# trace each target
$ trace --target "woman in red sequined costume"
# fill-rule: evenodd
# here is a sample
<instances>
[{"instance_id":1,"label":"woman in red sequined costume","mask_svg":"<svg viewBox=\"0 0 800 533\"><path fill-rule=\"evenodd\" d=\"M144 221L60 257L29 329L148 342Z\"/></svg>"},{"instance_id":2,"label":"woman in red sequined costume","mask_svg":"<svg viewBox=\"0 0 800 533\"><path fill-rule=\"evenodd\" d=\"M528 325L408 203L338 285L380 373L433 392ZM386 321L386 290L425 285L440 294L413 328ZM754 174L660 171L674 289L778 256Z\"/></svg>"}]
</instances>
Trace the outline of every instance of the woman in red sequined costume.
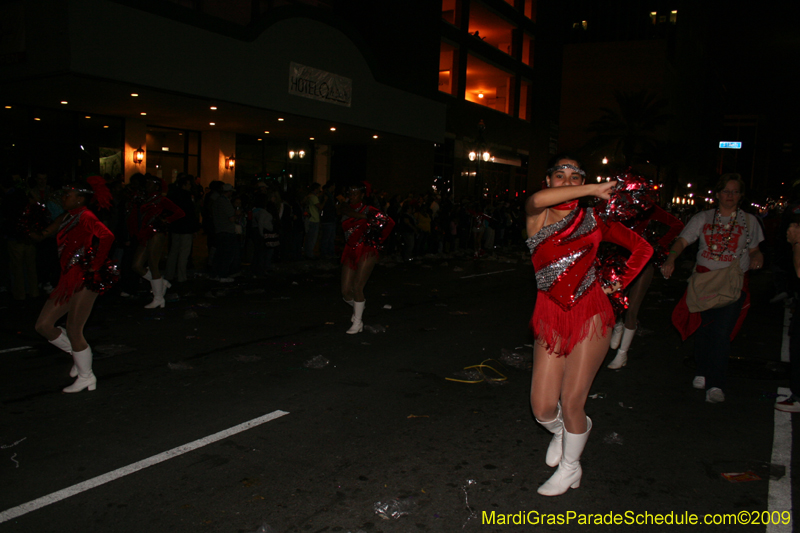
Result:
<instances>
[{"instance_id":1,"label":"woman in red sequined costume","mask_svg":"<svg viewBox=\"0 0 800 533\"><path fill-rule=\"evenodd\" d=\"M144 308L156 308L165 306L164 294L171 285L167 280L162 277L159 266L166 242L166 230L167 224L184 216L183 210L170 200L162 195L163 189L163 181L158 177L148 174L145 183L145 192L143 201L131 214L129 221L130 232L137 237L138 246L133 259L132 269L150 282L154 300Z\"/></svg>"},{"instance_id":2,"label":"woman in red sequined costume","mask_svg":"<svg viewBox=\"0 0 800 533\"><path fill-rule=\"evenodd\" d=\"M364 288L378 259L380 246L386 239L394 226L394 221L377 209L364 203L364 197L370 195L370 185L364 181L362 184L350 187L348 203L342 202L337 206L339 214L343 216L342 224L345 236L345 247L342 257L342 274L341 283L343 299L355 309L351 319L352 325L347 331L348 335L363 332L363 313L365 306Z\"/></svg>"},{"instance_id":3,"label":"woman in red sequined costume","mask_svg":"<svg viewBox=\"0 0 800 533\"><path fill-rule=\"evenodd\" d=\"M608 365L609 369L619 369L627 365L627 353L636 332L638 324L638 312L653 278L655 268L664 262L670 246L680 233L684 226L681 221L657 205L652 207L626 225L649 242L654 250L653 257L627 289L628 306L624 314L624 319L616 323L612 334L610 344L610 349L618 349L614 358ZM667 231L661 237L657 237L658 226L667 226Z\"/></svg>"},{"instance_id":4,"label":"woman in red sequined costume","mask_svg":"<svg viewBox=\"0 0 800 533\"><path fill-rule=\"evenodd\" d=\"M57 231L57 243L60 257L61 275L59 283L46 302L36 322L35 329L51 343L73 356L74 363L70 375L77 378L73 384L62 390L68 393L78 392L84 389L95 390L97 381L92 371L92 351L83 334L83 329L91 312L98 293L84 286L86 271L86 255L90 249L94 249L94 257L88 269L92 272L97 271L105 262L115 235L85 206L94 195L102 208L110 206L110 194L101 177L97 176L88 179L92 188L86 187L66 189L62 201L65 212L41 234L31 234L34 239L42 239ZM56 322L67 314L66 328L56 327Z\"/></svg>"},{"instance_id":5,"label":"woman in red sequined costume","mask_svg":"<svg viewBox=\"0 0 800 533\"><path fill-rule=\"evenodd\" d=\"M601 241L610 241L631 250L626 273L608 292L622 289L635 277L651 256L652 250L645 240L618 223L607 223L598 218L592 208L578 208L578 199L587 195L608 199L616 182L584 185L584 172L574 157L562 156L555 158L546 178L547 187L531 196L526 203L528 241L538 285L537 299L531 323L536 340L532 373L531 406L537 421L554 434L547 451L546 463L559 469L537 490L541 495L556 496L579 486L582 472L579 461L593 424L583 410L590 387L608 349L610 329L614 326L614 316L609 300L600 284L594 265L598 246Z\"/></svg>"}]
</instances>

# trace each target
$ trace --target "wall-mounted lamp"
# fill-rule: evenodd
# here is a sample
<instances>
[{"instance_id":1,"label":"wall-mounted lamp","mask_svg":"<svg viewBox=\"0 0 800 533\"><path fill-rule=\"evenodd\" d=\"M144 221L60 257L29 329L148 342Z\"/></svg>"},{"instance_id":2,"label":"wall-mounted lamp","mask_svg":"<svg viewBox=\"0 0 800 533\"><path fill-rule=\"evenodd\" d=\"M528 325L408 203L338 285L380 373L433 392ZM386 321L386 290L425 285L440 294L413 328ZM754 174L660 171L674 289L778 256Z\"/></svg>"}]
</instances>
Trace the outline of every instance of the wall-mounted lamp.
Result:
<instances>
[{"instance_id":1,"label":"wall-mounted lamp","mask_svg":"<svg viewBox=\"0 0 800 533\"><path fill-rule=\"evenodd\" d=\"M468 155L469 161L474 161L477 159L481 159L485 162L488 162L491 158L490 152L486 151L474 152L476 151L471 151Z\"/></svg>"},{"instance_id":2,"label":"wall-mounted lamp","mask_svg":"<svg viewBox=\"0 0 800 533\"><path fill-rule=\"evenodd\" d=\"M304 158L306 154L304 150L300 150L296 152L294 151L289 151L288 155L290 159L294 159L295 157Z\"/></svg>"},{"instance_id":3,"label":"wall-mounted lamp","mask_svg":"<svg viewBox=\"0 0 800 533\"><path fill-rule=\"evenodd\" d=\"M225 168L228 170L233 170L235 166L235 155L233 155L229 157L226 157L225 162Z\"/></svg>"},{"instance_id":4,"label":"wall-mounted lamp","mask_svg":"<svg viewBox=\"0 0 800 533\"><path fill-rule=\"evenodd\" d=\"M133 161L137 164L139 164L143 162L145 154L145 152L141 147L139 148L133 152Z\"/></svg>"}]
</instances>

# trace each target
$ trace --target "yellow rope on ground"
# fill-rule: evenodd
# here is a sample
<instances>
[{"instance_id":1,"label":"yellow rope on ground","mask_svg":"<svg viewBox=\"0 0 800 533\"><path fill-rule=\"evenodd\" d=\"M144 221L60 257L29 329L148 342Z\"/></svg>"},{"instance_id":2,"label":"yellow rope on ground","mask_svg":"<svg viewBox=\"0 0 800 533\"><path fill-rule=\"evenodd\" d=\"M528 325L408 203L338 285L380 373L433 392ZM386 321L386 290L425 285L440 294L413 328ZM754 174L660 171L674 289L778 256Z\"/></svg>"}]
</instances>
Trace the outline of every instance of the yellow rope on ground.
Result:
<instances>
[{"instance_id":1,"label":"yellow rope on ground","mask_svg":"<svg viewBox=\"0 0 800 533\"><path fill-rule=\"evenodd\" d=\"M462 383L481 383L484 381L492 382L497 381L506 381L507 377L492 367L486 364L488 362L493 361L502 367L504 365L493 359L486 359L479 364L465 367L464 370L476 369L481 375L483 379L479 380L464 380L447 377L445 380ZM490 377L484 374L484 369L488 369L495 373L499 378Z\"/></svg>"}]
</instances>

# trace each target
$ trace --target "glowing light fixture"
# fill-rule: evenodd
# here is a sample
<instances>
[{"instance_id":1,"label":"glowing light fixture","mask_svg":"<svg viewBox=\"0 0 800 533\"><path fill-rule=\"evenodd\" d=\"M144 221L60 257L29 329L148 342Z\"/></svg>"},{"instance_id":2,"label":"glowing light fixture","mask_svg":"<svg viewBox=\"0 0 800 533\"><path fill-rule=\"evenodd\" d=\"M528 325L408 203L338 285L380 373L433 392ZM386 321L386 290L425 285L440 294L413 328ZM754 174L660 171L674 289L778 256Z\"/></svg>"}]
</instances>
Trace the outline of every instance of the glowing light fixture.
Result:
<instances>
[{"instance_id":1,"label":"glowing light fixture","mask_svg":"<svg viewBox=\"0 0 800 533\"><path fill-rule=\"evenodd\" d=\"M139 147L138 149L133 152L133 159L134 163L139 164L143 162L145 154L145 152L142 147Z\"/></svg>"},{"instance_id":2,"label":"glowing light fixture","mask_svg":"<svg viewBox=\"0 0 800 533\"><path fill-rule=\"evenodd\" d=\"M215 122L210 122L209 125L214 126L215 126Z\"/></svg>"},{"instance_id":3,"label":"glowing light fixture","mask_svg":"<svg viewBox=\"0 0 800 533\"><path fill-rule=\"evenodd\" d=\"M62 101L60 102L63 106L64 105L68 104L68 101Z\"/></svg>"},{"instance_id":4,"label":"glowing light fixture","mask_svg":"<svg viewBox=\"0 0 800 533\"><path fill-rule=\"evenodd\" d=\"M210 110L216 110L218 109L217 106L210 106Z\"/></svg>"},{"instance_id":5,"label":"glowing light fixture","mask_svg":"<svg viewBox=\"0 0 800 533\"><path fill-rule=\"evenodd\" d=\"M133 97L137 97L140 95L137 93L131 93L131 96Z\"/></svg>"},{"instance_id":6,"label":"glowing light fixture","mask_svg":"<svg viewBox=\"0 0 800 533\"><path fill-rule=\"evenodd\" d=\"M602 161L602 164L608 164L608 158L606 157L604 157Z\"/></svg>"},{"instance_id":7,"label":"glowing light fixture","mask_svg":"<svg viewBox=\"0 0 800 533\"><path fill-rule=\"evenodd\" d=\"M330 131L335 132L336 130L336 128L335 127L331 127L330 130Z\"/></svg>"},{"instance_id":8,"label":"glowing light fixture","mask_svg":"<svg viewBox=\"0 0 800 533\"><path fill-rule=\"evenodd\" d=\"M284 118L278 118L277 120L282 122L283 120L284 122Z\"/></svg>"},{"instance_id":9,"label":"glowing light fixture","mask_svg":"<svg viewBox=\"0 0 800 533\"><path fill-rule=\"evenodd\" d=\"M225 161L225 168L228 170L233 170L235 167L235 155L231 155L231 156L226 158Z\"/></svg>"}]
</instances>

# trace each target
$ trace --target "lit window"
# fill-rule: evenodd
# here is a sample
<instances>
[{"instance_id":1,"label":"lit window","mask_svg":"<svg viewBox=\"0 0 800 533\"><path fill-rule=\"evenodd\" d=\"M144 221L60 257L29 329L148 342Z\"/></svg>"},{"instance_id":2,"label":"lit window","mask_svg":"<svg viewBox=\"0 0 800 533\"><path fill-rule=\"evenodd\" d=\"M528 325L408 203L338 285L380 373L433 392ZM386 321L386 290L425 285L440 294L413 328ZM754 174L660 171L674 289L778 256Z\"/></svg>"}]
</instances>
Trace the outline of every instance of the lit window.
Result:
<instances>
[{"instance_id":1,"label":"lit window","mask_svg":"<svg viewBox=\"0 0 800 533\"><path fill-rule=\"evenodd\" d=\"M456 0L442 0L442 19L447 22L454 25L458 25L458 21L455 20L456 4Z\"/></svg>"},{"instance_id":2,"label":"lit window","mask_svg":"<svg viewBox=\"0 0 800 533\"><path fill-rule=\"evenodd\" d=\"M465 96L466 100L491 108L504 113L509 113L508 102L512 78L511 74L490 65L474 56L469 55L467 61ZM483 93L483 97L478 96Z\"/></svg>"},{"instance_id":3,"label":"lit window","mask_svg":"<svg viewBox=\"0 0 800 533\"><path fill-rule=\"evenodd\" d=\"M670 23L675 24L677 20L677 10L672 10L670 14L670 20L669 18Z\"/></svg>"},{"instance_id":4,"label":"lit window","mask_svg":"<svg viewBox=\"0 0 800 533\"><path fill-rule=\"evenodd\" d=\"M455 52L455 47L444 42L442 42L440 46L439 76L438 85L438 90L448 94L454 94L453 74L454 70Z\"/></svg>"},{"instance_id":5,"label":"lit window","mask_svg":"<svg viewBox=\"0 0 800 533\"><path fill-rule=\"evenodd\" d=\"M513 25L487 8L482 4L478 2L474 2L470 4L469 25L468 31L473 36L498 49L507 54L511 55L512 51L511 49Z\"/></svg>"},{"instance_id":6,"label":"lit window","mask_svg":"<svg viewBox=\"0 0 800 533\"><path fill-rule=\"evenodd\" d=\"M529 66L533 66L534 50L534 38L528 34L524 32L522 42L522 55L521 59L523 63Z\"/></svg>"},{"instance_id":7,"label":"lit window","mask_svg":"<svg viewBox=\"0 0 800 533\"><path fill-rule=\"evenodd\" d=\"M585 20L584 19L581 23L583 30L586 30L588 26L588 22Z\"/></svg>"},{"instance_id":8,"label":"lit window","mask_svg":"<svg viewBox=\"0 0 800 533\"><path fill-rule=\"evenodd\" d=\"M657 22L657 12L650 12L650 19L652 24L655 25Z\"/></svg>"}]
</instances>

